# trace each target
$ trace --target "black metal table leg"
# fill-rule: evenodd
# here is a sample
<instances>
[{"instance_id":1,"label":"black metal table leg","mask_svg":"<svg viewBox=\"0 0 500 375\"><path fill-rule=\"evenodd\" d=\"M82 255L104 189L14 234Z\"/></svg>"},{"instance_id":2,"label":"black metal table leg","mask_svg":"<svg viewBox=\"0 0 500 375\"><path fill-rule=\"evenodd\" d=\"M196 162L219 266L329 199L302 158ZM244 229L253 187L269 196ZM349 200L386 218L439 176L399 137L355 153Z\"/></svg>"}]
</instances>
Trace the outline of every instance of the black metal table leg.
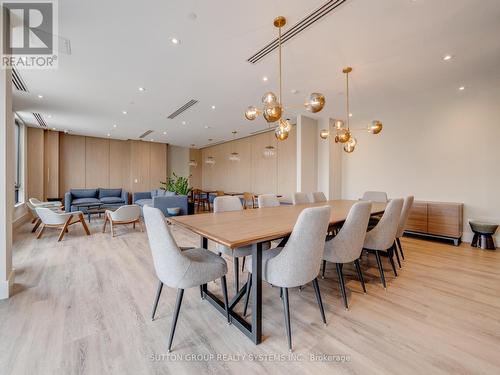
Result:
<instances>
[{"instance_id":1,"label":"black metal table leg","mask_svg":"<svg viewBox=\"0 0 500 375\"><path fill-rule=\"evenodd\" d=\"M261 342L262 330L262 243L252 244L252 286L253 292L251 296L252 298L252 339L255 344L259 344Z\"/></svg>"}]
</instances>

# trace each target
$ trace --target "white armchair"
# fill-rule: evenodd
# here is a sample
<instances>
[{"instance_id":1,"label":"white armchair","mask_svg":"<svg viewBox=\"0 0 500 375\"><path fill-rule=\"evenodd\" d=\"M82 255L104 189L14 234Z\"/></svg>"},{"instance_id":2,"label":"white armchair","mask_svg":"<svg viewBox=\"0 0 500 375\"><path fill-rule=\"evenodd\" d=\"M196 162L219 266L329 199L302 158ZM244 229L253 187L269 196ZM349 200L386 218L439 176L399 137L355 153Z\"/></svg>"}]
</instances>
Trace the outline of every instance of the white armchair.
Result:
<instances>
[{"instance_id":1,"label":"white armchair","mask_svg":"<svg viewBox=\"0 0 500 375\"><path fill-rule=\"evenodd\" d=\"M90 232L85 221L82 211L70 212L72 213L60 212L56 212L50 208L44 207L35 207L36 213L41 222L41 226L39 231L37 235L37 239L41 238L45 228L57 228L61 229L58 239L58 242L62 240L70 225L80 222L82 225L87 235L90 235Z\"/></svg>"},{"instance_id":2,"label":"white armchair","mask_svg":"<svg viewBox=\"0 0 500 375\"><path fill-rule=\"evenodd\" d=\"M56 201L54 202L43 202L35 198L31 198L25 203L30 212L32 216L32 224L34 224L32 230L33 234L37 230L41 223L41 220L38 215L36 211L36 207L44 207L52 209L50 210L58 211L62 209L62 204Z\"/></svg>"},{"instance_id":3,"label":"white armchair","mask_svg":"<svg viewBox=\"0 0 500 375\"><path fill-rule=\"evenodd\" d=\"M111 235L113 238L115 234L114 230L114 226L116 225L133 224L133 229L138 222L142 233L143 229L142 224L140 219L141 213L141 207L138 205L125 205L120 207L116 211L106 210L105 215L105 219L103 227L103 233L105 232L107 223L109 220L110 224L110 229Z\"/></svg>"}]
</instances>

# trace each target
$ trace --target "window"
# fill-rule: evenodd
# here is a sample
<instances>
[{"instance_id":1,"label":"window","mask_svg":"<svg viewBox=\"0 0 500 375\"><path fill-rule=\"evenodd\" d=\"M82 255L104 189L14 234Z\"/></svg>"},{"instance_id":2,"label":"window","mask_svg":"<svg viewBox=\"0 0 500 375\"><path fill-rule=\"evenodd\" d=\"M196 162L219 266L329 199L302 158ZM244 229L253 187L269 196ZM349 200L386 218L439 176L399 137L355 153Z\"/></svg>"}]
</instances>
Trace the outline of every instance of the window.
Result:
<instances>
[{"instance_id":1,"label":"window","mask_svg":"<svg viewBox=\"0 0 500 375\"><path fill-rule=\"evenodd\" d=\"M21 188L21 126L19 122L15 119L15 126L14 130L15 136L15 145L14 143L15 151L15 172L14 170L15 178L15 203L17 204L21 202L20 190Z\"/></svg>"}]
</instances>

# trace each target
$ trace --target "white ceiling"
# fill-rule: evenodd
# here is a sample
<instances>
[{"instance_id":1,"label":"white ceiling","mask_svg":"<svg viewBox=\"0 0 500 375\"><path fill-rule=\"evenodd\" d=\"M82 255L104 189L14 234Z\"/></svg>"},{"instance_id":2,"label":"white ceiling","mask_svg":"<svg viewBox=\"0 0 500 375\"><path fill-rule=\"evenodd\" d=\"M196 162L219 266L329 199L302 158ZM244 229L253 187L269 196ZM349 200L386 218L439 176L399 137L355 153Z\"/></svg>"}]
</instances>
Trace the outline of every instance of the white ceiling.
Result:
<instances>
[{"instance_id":1,"label":"white ceiling","mask_svg":"<svg viewBox=\"0 0 500 375\"><path fill-rule=\"evenodd\" d=\"M245 60L277 35L271 21L278 15L286 15L290 27L327 0L259 0L247 1L207 0L135 1L59 0L59 35L71 41L72 55L61 54L57 70L20 70L30 93L15 92L14 107L28 123L32 122L30 112L41 112L49 126L72 133L105 137L108 132L113 138L134 139L150 128L155 132L148 138L177 145L202 147L210 137L216 142L231 139L233 129L242 137L267 126L262 119L251 122L244 119L243 112L248 105L258 105L263 92L277 89L277 55L276 51L253 66ZM340 70L347 65L353 66L351 105L353 123L360 125L379 117L396 106L413 106L429 100L449 100L458 95L472 95L478 91L500 86L500 0L348 0L345 4L284 45L284 105L300 105L310 92L323 92L328 102L320 117L343 117L344 105L344 78ZM200 102L173 121L165 117L192 98ZM455 56L445 63L441 58L448 53ZM170 37L180 38L181 44L172 45ZM404 124L384 123L386 129ZM464 92L457 90L460 85L467 86ZM137 87L146 87L146 92L140 93ZM270 77L267 83L262 81L263 76ZM288 112L289 117L302 112Z\"/></svg>"}]
</instances>

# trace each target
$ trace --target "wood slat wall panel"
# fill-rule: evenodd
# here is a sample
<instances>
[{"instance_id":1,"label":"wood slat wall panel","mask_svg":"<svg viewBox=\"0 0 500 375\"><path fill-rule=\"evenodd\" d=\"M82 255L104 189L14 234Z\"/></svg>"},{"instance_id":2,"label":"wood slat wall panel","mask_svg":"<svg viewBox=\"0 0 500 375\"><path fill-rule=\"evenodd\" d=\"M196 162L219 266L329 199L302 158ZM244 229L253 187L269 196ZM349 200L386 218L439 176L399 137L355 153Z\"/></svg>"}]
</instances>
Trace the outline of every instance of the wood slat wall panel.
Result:
<instances>
[{"instance_id":1,"label":"wood slat wall panel","mask_svg":"<svg viewBox=\"0 0 500 375\"><path fill-rule=\"evenodd\" d=\"M44 131L45 130L31 127L27 127L27 134L27 194L28 198L36 198L42 200L44 199Z\"/></svg>"},{"instance_id":2,"label":"wood slat wall panel","mask_svg":"<svg viewBox=\"0 0 500 375\"><path fill-rule=\"evenodd\" d=\"M197 149L190 149L189 154L189 159L197 162L197 167L189 166L190 180L190 185L194 188L202 188L202 167L203 169L202 160L202 151Z\"/></svg>"},{"instance_id":3,"label":"wood slat wall panel","mask_svg":"<svg viewBox=\"0 0 500 375\"><path fill-rule=\"evenodd\" d=\"M130 142L110 139L109 164L109 186L112 188L116 188L120 187L129 192L131 183L130 178L130 149L131 147Z\"/></svg>"},{"instance_id":4,"label":"wood slat wall panel","mask_svg":"<svg viewBox=\"0 0 500 375\"><path fill-rule=\"evenodd\" d=\"M44 199L51 198L59 198L59 132L45 131L44 159Z\"/></svg>"},{"instance_id":5,"label":"wood slat wall panel","mask_svg":"<svg viewBox=\"0 0 500 375\"><path fill-rule=\"evenodd\" d=\"M157 189L161 187L160 182L166 181L167 173L167 147L165 144L157 143L150 143L150 155L149 164L150 168L149 185L149 190Z\"/></svg>"},{"instance_id":6,"label":"wood slat wall panel","mask_svg":"<svg viewBox=\"0 0 500 375\"><path fill-rule=\"evenodd\" d=\"M85 182L86 188L109 188L109 178L110 174L109 167L109 162L110 144L109 139L86 137L85 145L86 149L85 155Z\"/></svg>"},{"instance_id":7,"label":"wood slat wall panel","mask_svg":"<svg viewBox=\"0 0 500 375\"><path fill-rule=\"evenodd\" d=\"M86 142L84 136L69 135L61 134L60 163L60 173L59 177L60 185L60 196L63 197L66 192L73 188L85 188L86 184L85 180L86 176Z\"/></svg>"},{"instance_id":8,"label":"wood slat wall panel","mask_svg":"<svg viewBox=\"0 0 500 375\"><path fill-rule=\"evenodd\" d=\"M150 188L150 143L139 141L130 141L131 145L130 160L130 178L131 182L130 189L131 192L139 192L152 190Z\"/></svg>"}]
</instances>

